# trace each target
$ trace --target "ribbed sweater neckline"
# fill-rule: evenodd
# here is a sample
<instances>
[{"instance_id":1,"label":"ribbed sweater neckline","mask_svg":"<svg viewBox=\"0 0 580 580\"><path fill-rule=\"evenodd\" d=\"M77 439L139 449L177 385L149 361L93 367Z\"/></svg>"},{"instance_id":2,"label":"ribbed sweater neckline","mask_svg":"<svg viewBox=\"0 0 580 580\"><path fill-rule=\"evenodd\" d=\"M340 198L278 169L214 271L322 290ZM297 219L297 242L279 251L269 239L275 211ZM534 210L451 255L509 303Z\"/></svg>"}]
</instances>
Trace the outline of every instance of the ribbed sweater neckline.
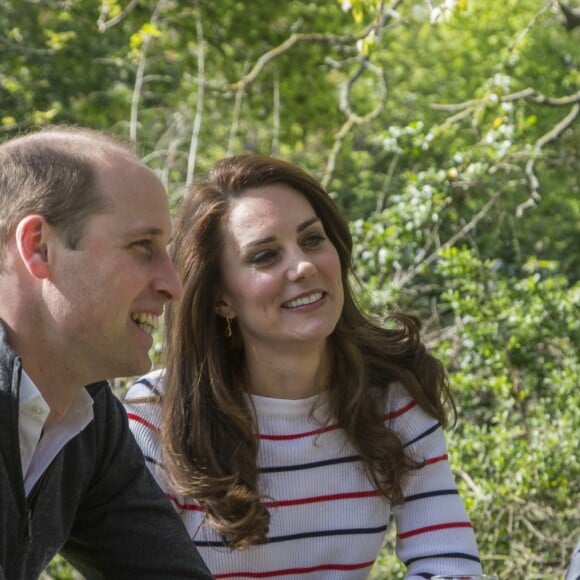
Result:
<instances>
[{"instance_id":1,"label":"ribbed sweater neckline","mask_svg":"<svg viewBox=\"0 0 580 580\"><path fill-rule=\"evenodd\" d=\"M274 397L269 397L251 394L248 394L259 416L260 415L289 416L304 416L309 414L314 406L322 402L323 394L319 394L302 399L285 399Z\"/></svg>"}]
</instances>

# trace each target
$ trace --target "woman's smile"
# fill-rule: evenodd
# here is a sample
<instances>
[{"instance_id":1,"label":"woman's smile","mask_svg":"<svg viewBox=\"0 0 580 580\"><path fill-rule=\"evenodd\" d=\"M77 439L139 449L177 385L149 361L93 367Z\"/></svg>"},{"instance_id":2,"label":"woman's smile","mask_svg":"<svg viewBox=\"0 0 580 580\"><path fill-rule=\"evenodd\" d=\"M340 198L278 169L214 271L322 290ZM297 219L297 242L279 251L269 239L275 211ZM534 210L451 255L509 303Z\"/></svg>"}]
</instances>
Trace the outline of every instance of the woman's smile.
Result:
<instances>
[{"instance_id":1,"label":"woman's smile","mask_svg":"<svg viewBox=\"0 0 580 580\"><path fill-rule=\"evenodd\" d=\"M291 300L282 305L282 307L288 309L293 310L297 309L301 307L309 306L314 304L318 304L324 297L324 293L319 291L309 293Z\"/></svg>"}]
</instances>

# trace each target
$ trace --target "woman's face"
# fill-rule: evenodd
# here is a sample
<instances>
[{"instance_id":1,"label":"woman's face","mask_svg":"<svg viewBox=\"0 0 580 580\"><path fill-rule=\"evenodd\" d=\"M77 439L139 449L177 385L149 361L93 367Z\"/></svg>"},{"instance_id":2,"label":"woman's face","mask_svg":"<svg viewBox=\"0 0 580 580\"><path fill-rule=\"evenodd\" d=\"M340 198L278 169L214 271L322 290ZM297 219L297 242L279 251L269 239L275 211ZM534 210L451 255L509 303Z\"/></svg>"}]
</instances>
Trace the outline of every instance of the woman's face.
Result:
<instances>
[{"instance_id":1,"label":"woman's face","mask_svg":"<svg viewBox=\"0 0 580 580\"><path fill-rule=\"evenodd\" d=\"M233 203L224 221L224 247L221 257L221 269L223 284L217 306L218 314L236 320L242 335L246 349L282 349L286 352L295 346L320 345L332 333L342 312L344 298L339 257L336 249L327 237L322 224L308 201L302 194L285 184L275 184L248 190Z\"/></svg>"}]
</instances>

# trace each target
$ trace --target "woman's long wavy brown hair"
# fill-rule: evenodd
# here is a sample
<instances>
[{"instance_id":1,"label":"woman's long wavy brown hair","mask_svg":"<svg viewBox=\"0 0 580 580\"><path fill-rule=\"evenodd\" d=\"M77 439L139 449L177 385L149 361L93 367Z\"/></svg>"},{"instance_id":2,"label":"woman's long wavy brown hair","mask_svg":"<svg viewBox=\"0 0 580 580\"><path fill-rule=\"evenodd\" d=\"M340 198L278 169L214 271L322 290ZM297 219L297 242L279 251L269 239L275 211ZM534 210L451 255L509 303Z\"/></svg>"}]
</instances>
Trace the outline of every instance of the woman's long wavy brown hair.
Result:
<instances>
[{"instance_id":1,"label":"woman's long wavy brown hair","mask_svg":"<svg viewBox=\"0 0 580 580\"><path fill-rule=\"evenodd\" d=\"M242 384L244 352L239 332L234 324L232 338L226 338L225 320L216 313L216 296L221 281L219 263L224 240L222 225L232 202L248 189L273 184L285 184L302 193L312 206L339 255L344 291L344 308L335 330L329 338L330 368L327 389L333 419L339 422L362 458L368 477L384 497L394 504L402 502L402 479L416 465L405 453L400 439L386 427L381 411L383 398L390 382L399 380L423 409L446 425L445 402L453 404L444 370L440 362L428 354L420 339L418 319L404 314L392 315L387 329L368 318L357 305L350 285L352 240L348 225L333 201L317 181L296 166L272 157L253 155L242 155L224 159L214 167L206 181L195 186L188 192L178 212L171 253L184 286L183 300L169 306L166 315L166 365L163 411L162 439L166 468L176 491L199 502L206 511L210 524L230 547L241 548L266 541L269 523L269 513L257 488L257 425Z\"/></svg>"}]
</instances>

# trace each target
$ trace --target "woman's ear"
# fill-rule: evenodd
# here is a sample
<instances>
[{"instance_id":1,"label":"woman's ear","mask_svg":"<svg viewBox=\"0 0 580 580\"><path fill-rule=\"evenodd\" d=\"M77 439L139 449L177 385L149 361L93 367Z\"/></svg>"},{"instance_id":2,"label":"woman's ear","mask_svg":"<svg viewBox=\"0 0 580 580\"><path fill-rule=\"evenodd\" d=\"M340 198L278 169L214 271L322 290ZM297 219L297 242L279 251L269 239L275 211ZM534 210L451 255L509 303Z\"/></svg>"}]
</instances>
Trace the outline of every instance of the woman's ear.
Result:
<instances>
[{"instance_id":1,"label":"woman's ear","mask_svg":"<svg viewBox=\"0 0 580 580\"><path fill-rule=\"evenodd\" d=\"M224 318L229 318L230 320L235 319L236 315L230 305L226 303L223 299L219 299L216 303L215 310L216 314Z\"/></svg>"},{"instance_id":2,"label":"woman's ear","mask_svg":"<svg viewBox=\"0 0 580 580\"><path fill-rule=\"evenodd\" d=\"M41 279L48 278L50 273L49 260L48 240L51 229L44 216L35 214L24 217L17 225L15 235L18 252L23 263L31 275L36 278Z\"/></svg>"}]
</instances>

